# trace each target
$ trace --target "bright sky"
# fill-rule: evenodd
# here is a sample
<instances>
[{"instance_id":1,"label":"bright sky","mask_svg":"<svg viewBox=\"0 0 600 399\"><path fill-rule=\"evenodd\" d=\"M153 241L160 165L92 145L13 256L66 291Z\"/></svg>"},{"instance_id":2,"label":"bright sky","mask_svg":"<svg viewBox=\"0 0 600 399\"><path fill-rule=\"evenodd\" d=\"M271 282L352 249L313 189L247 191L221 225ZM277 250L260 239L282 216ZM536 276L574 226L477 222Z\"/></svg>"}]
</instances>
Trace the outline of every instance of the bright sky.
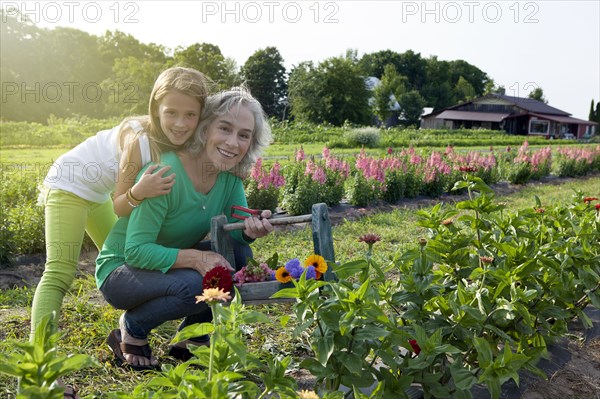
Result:
<instances>
[{"instance_id":1,"label":"bright sky","mask_svg":"<svg viewBox=\"0 0 600 399\"><path fill-rule=\"evenodd\" d=\"M37 17L40 26L51 27L59 25L73 27L99 35L108 30L120 30L131 34L144 43L152 42L172 48L204 42L218 45L224 55L235 59L240 67L255 50L271 46L278 47L288 69L299 62L310 60L317 62L329 57L342 55L349 49L357 49L358 55L388 49L401 53L410 49L426 57L434 55L443 60L463 59L486 72L497 83L505 86L507 95L525 97L534 87L541 86L550 105L587 120L591 100L600 101L600 0L576 1L554 0L530 1L404 1L324 0L278 1L109 1L2 2L2 6L15 5L33 19Z\"/></svg>"}]
</instances>

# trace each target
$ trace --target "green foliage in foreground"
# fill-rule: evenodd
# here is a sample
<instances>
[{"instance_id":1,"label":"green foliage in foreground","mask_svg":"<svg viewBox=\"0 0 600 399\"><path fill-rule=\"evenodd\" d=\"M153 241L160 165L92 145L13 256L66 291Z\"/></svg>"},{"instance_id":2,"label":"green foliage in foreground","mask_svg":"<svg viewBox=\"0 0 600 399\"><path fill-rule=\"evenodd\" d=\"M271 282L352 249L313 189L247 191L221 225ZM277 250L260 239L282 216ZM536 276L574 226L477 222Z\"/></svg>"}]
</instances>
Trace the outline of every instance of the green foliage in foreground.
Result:
<instances>
[{"instance_id":1,"label":"green foliage in foreground","mask_svg":"<svg viewBox=\"0 0 600 399\"><path fill-rule=\"evenodd\" d=\"M478 177L455 184L455 189L468 189L469 198L449 208L439 204L428 210L418 211L420 225L427 229L427 235L418 240L419 246L397 255L382 265L371 258L372 247L379 239L371 240L365 258L338 265L332 264L339 281L329 282L300 279L293 287L279 291L274 297L297 299L294 309L298 325L293 334L299 335L309 328L313 353L300 364L316 377L321 391L337 391L341 386L368 387L379 382L384 397L407 397L404 391L414 382L422 386L426 397L472 398L470 390L477 383L485 384L494 399L500 398L502 384L511 379L519 383L518 371L524 369L544 377L536 364L546 351L548 343L568 334L567 322L578 318L584 328L592 327L592 322L582 311L588 304L600 308L600 211L595 205L598 199L585 201L582 192L577 193L570 205L544 206L536 197L536 207L513 213L494 200L493 192Z\"/></svg>"},{"instance_id":2,"label":"green foliage in foreground","mask_svg":"<svg viewBox=\"0 0 600 399\"><path fill-rule=\"evenodd\" d=\"M96 360L89 356L83 354L67 355L59 354L57 350L57 343L60 337L54 326L50 321L50 317L45 317L36 328L36 339L32 342L16 342L16 346L20 348L19 352L3 355L0 364L0 372L15 377L19 378L19 387L16 397L18 399L59 399L63 398L64 387L57 383L57 379L75 371L98 365Z\"/></svg>"},{"instance_id":3,"label":"green foliage in foreground","mask_svg":"<svg viewBox=\"0 0 600 399\"><path fill-rule=\"evenodd\" d=\"M600 182L596 177L577 180L561 185L532 185L516 195L502 198L504 210L487 208L485 201L477 197L462 203L482 209L478 220L475 209L459 209L447 205L430 207L431 201L422 201L419 227L415 210L403 208L340 224L333 229L337 259L354 261L335 267L340 277L339 295L329 287L309 305L325 313L341 305L345 313L359 304L355 299L338 301L352 293L363 296L353 318L335 318L346 333L334 345L343 344L351 329L343 325L346 320L362 331L361 324L379 323L372 334L385 334L386 324L369 313L372 298L380 297L387 320L406 321L394 333L384 337L385 342L395 342L407 352L399 351L392 360L410 365L402 375L417 381L428 376L438 382L450 378L460 390L471 384L474 378L495 388L494 379L509 378L522 360L521 351L534 341L518 339L527 335L532 322L537 323L541 335L549 332L551 337L534 344L540 347L564 332L566 319L578 313L584 323L586 318L575 310L592 298L594 291L585 287L599 280L591 280L590 270L598 273L598 249L590 244L598 241L598 221L594 219L594 204L585 205L579 193L575 202L566 205L562 202L576 189L598 197ZM146 375L114 367L102 340L117 323L118 313L99 298L91 276L76 280L65 301L61 323L63 338L59 344L63 352L94 354L101 366L68 374L65 382L78 384L81 394L101 398L113 397L117 391L125 396L149 392L148 383L154 377L160 377L152 386L152 391L167 390L165 378L172 379L190 372L190 379L201 374L197 366L175 363L164 355L165 347L176 328L175 323L165 325L155 331L150 343L167 369L168 374ZM314 339L315 329L302 327L297 308L291 309L289 303L254 308L276 322L255 324L250 321L242 328L246 350L266 364L273 358L293 357L290 363L272 369L276 376L284 366L290 371L295 370L302 359L316 358L313 346L330 344ZM26 342L29 330L27 309L30 305L32 289L0 291L4 311L0 315L0 352L9 356L20 352L11 339ZM279 232L257 241L253 249L260 260L276 251L284 259L305 255L310 229L291 232ZM463 371L439 367L444 356L459 356L447 343L467 354L464 345L474 348L463 360L467 362L479 361L481 367ZM385 355L386 347L377 340L359 334L352 347L359 351L366 345L379 348L372 356ZM379 234L382 241L375 243L373 253L365 258L365 246L355 238L367 232ZM0 390L13 399L17 388L15 379L0 374ZM533 293L537 296L527 304L529 315L550 313L550 322L544 317L518 320L525 314L520 304ZM379 393L405 383L394 374L378 387ZM362 287L365 270L369 270L370 282L364 290L347 290L344 286ZM473 333L472 338L456 343L457 337L447 332L452 330L458 334ZM480 306L491 316L479 337L482 320ZM415 357L414 349L404 338L416 340L422 353ZM499 332L488 327L502 324L502 346L497 346ZM480 264L482 255L495 257L492 263ZM377 268L386 271L387 282L381 282ZM575 300L575 305L560 311L566 300ZM452 224L440 223L457 210ZM517 237L524 243L514 246L508 237ZM450 312L446 307L459 302L463 304ZM464 284L461 290L452 290L452 283ZM418 237L426 237L425 246L417 245ZM556 276L556 264L567 273ZM537 255L530 253L530 245L541 252ZM531 202L534 194L540 197L540 203ZM335 362L320 355L317 361ZM406 292L393 294L395 288L401 288ZM413 295L404 296L417 288L421 290ZM364 378L357 378L353 384L360 385ZM535 212L534 208L544 208L545 213ZM500 228L497 235L486 232ZM418 329L419 320L427 334ZM391 310L393 304L403 316ZM502 286L502 280L515 282ZM524 356L535 357L535 350ZM343 367L338 372L352 373ZM244 375L250 381L254 381L249 373ZM451 383L441 389L453 389ZM330 328L332 335L341 333ZM556 295L548 296L557 287Z\"/></svg>"}]
</instances>

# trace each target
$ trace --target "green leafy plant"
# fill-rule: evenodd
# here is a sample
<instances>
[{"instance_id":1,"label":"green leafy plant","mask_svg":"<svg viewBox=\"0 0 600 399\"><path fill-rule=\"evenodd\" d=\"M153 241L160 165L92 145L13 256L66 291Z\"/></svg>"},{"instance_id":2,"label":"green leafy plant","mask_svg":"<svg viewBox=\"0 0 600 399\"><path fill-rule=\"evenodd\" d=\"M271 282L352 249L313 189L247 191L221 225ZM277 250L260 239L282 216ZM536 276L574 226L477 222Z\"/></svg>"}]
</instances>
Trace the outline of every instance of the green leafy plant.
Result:
<instances>
[{"instance_id":1,"label":"green leafy plant","mask_svg":"<svg viewBox=\"0 0 600 399\"><path fill-rule=\"evenodd\" d=\"M277 395L281 398L295 397L296 383L294 379L285 375L292 358L270 358L263 362L255 355L249 352L245 344L241 326L260 322L265 323L270 321L263 313L249 310L243 305L237 290L234 299L225 307L218 300L231 299L227 293L216 293L205 290L202 297L198 298L207 302L213 313L213 323L204 323L191 325L178 332L171 343L181 342L193 337L207 334L211 335L210 347L202 346L197 347L191 346L193 358L177 366L164 365L161 372L147 383L138 386L131 395L123 393L115 395L120 398L192 398L223 399L232 397L249 398L263 398ZM262 390L254 381L263 381Z\"/></svg>"},{"instance_id":2,"label":"green leafy plant","mask_svg":"<svg viewBox=\"0 0 600 399\"><path fill-rule=\"evenodd\" d=\"M57 383L58 378L81 369L99 365L96 360L89 356L81 354L71 355L63 355L58 353L57 344L60 336L51 322L53 315L42 319L36 328L35 339L31 342L14 342L20 350L10 353L0 355L0 372L20 379L16 399L59 399L63 398L64 387Z\"/></svg>"},{"instance_id":3,"label":"green leafy plant","mask_svg":"<svg viewBox=\"0 0 600 399\"><path fill-rule=\"evenodd\" d=\"M589 304L600 308L600 254L597 243L600 239L600 215L595 206L579 192L570 206L544 207L539 200L531 209L515 213L507 212L504 205L495 202L493 192L481 178L466 174L453 188L467 191L469 198L450 209L439 204L428 211L419 211L420 223L429 233L417 240L417 247L395 256L386 267L381 267L372 261L373 240L361 240L369 245L364 259L332 266L339 281L314 281L301 278L290 288L278 292L274 297L290 297L298 299L294 311L298 321L295 335L308 330L314 355L300 364L317 377L320 392L334 392L342 385L358 388L380 383L382 397L406 397L405 389L412 383L421 384L426 397L471 397L470 390L477 383L485 384L493 398L499 398L502 384L510 379L519 382L518 371L524 369L543 376L535 364L545 352L547 343L568 333L567 322L576 318L586 327L592 325L582 309ZM384 277L393 269L398 277L394 280Z\"/></svg>"}]
</instances>

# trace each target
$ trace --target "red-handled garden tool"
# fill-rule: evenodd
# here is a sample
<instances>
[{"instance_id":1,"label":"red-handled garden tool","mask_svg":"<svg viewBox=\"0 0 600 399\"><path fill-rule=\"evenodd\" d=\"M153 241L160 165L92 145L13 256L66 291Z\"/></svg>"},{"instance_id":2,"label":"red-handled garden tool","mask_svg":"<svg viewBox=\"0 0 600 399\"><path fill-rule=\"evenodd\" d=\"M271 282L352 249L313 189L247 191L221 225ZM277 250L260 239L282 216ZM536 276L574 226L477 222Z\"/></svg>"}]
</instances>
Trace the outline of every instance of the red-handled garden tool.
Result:
<instances>
[{"instance_id":1,"label":"red-handled garden tool","mask_svg":"<svg viewBox=\"0 0 600 399\"><path fill-rule=\"evenodd\" d=\"M257 210L244 207L240 206L235 206L235 205L231 207L231 216L236 219L240 220L244 220L249 217L257 217L260 221L262 218L262 210ZM243 212L248 214L250 215L244 215L237 213L236 212L236 211Z\"/></svg>"}]
</instances>

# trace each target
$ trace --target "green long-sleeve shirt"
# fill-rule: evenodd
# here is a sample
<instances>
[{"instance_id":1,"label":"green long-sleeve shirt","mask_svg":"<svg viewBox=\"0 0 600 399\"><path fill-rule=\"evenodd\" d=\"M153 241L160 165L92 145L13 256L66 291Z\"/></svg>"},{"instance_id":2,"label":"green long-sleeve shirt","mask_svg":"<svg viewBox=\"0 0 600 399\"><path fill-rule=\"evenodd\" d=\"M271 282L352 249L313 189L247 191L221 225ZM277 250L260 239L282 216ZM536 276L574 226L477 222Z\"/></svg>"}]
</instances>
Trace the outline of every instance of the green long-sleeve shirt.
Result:
<instances>
[{"instance_id":1,"label":"green long-sleeve shirt","mask_svg":"<svg viewBox=\"0 0 600 399\"><path fill-rule=\"evenodd\" d=\"M231 216L231 205L247 206L242 180L228 172L221 172L218 176L215 184L208 194L203 194L196 191L181 162L175 153L162 154L161 165L171 165L171 173L176 173L177 181L168 194L144 200L130 215L119 219L108 236L96 260L96 282L99 289L111 272L125 263L143 269L159 270L165 274L175 262L180 249L190 248L209 233L211 217L222 214L227 215L230 222L237 222ZM241 243L249 243L242 238L241 229L232 233L232 237ZM145 169L141 170L138 179L144 173Z\"/></svg>"}]
</instances>

